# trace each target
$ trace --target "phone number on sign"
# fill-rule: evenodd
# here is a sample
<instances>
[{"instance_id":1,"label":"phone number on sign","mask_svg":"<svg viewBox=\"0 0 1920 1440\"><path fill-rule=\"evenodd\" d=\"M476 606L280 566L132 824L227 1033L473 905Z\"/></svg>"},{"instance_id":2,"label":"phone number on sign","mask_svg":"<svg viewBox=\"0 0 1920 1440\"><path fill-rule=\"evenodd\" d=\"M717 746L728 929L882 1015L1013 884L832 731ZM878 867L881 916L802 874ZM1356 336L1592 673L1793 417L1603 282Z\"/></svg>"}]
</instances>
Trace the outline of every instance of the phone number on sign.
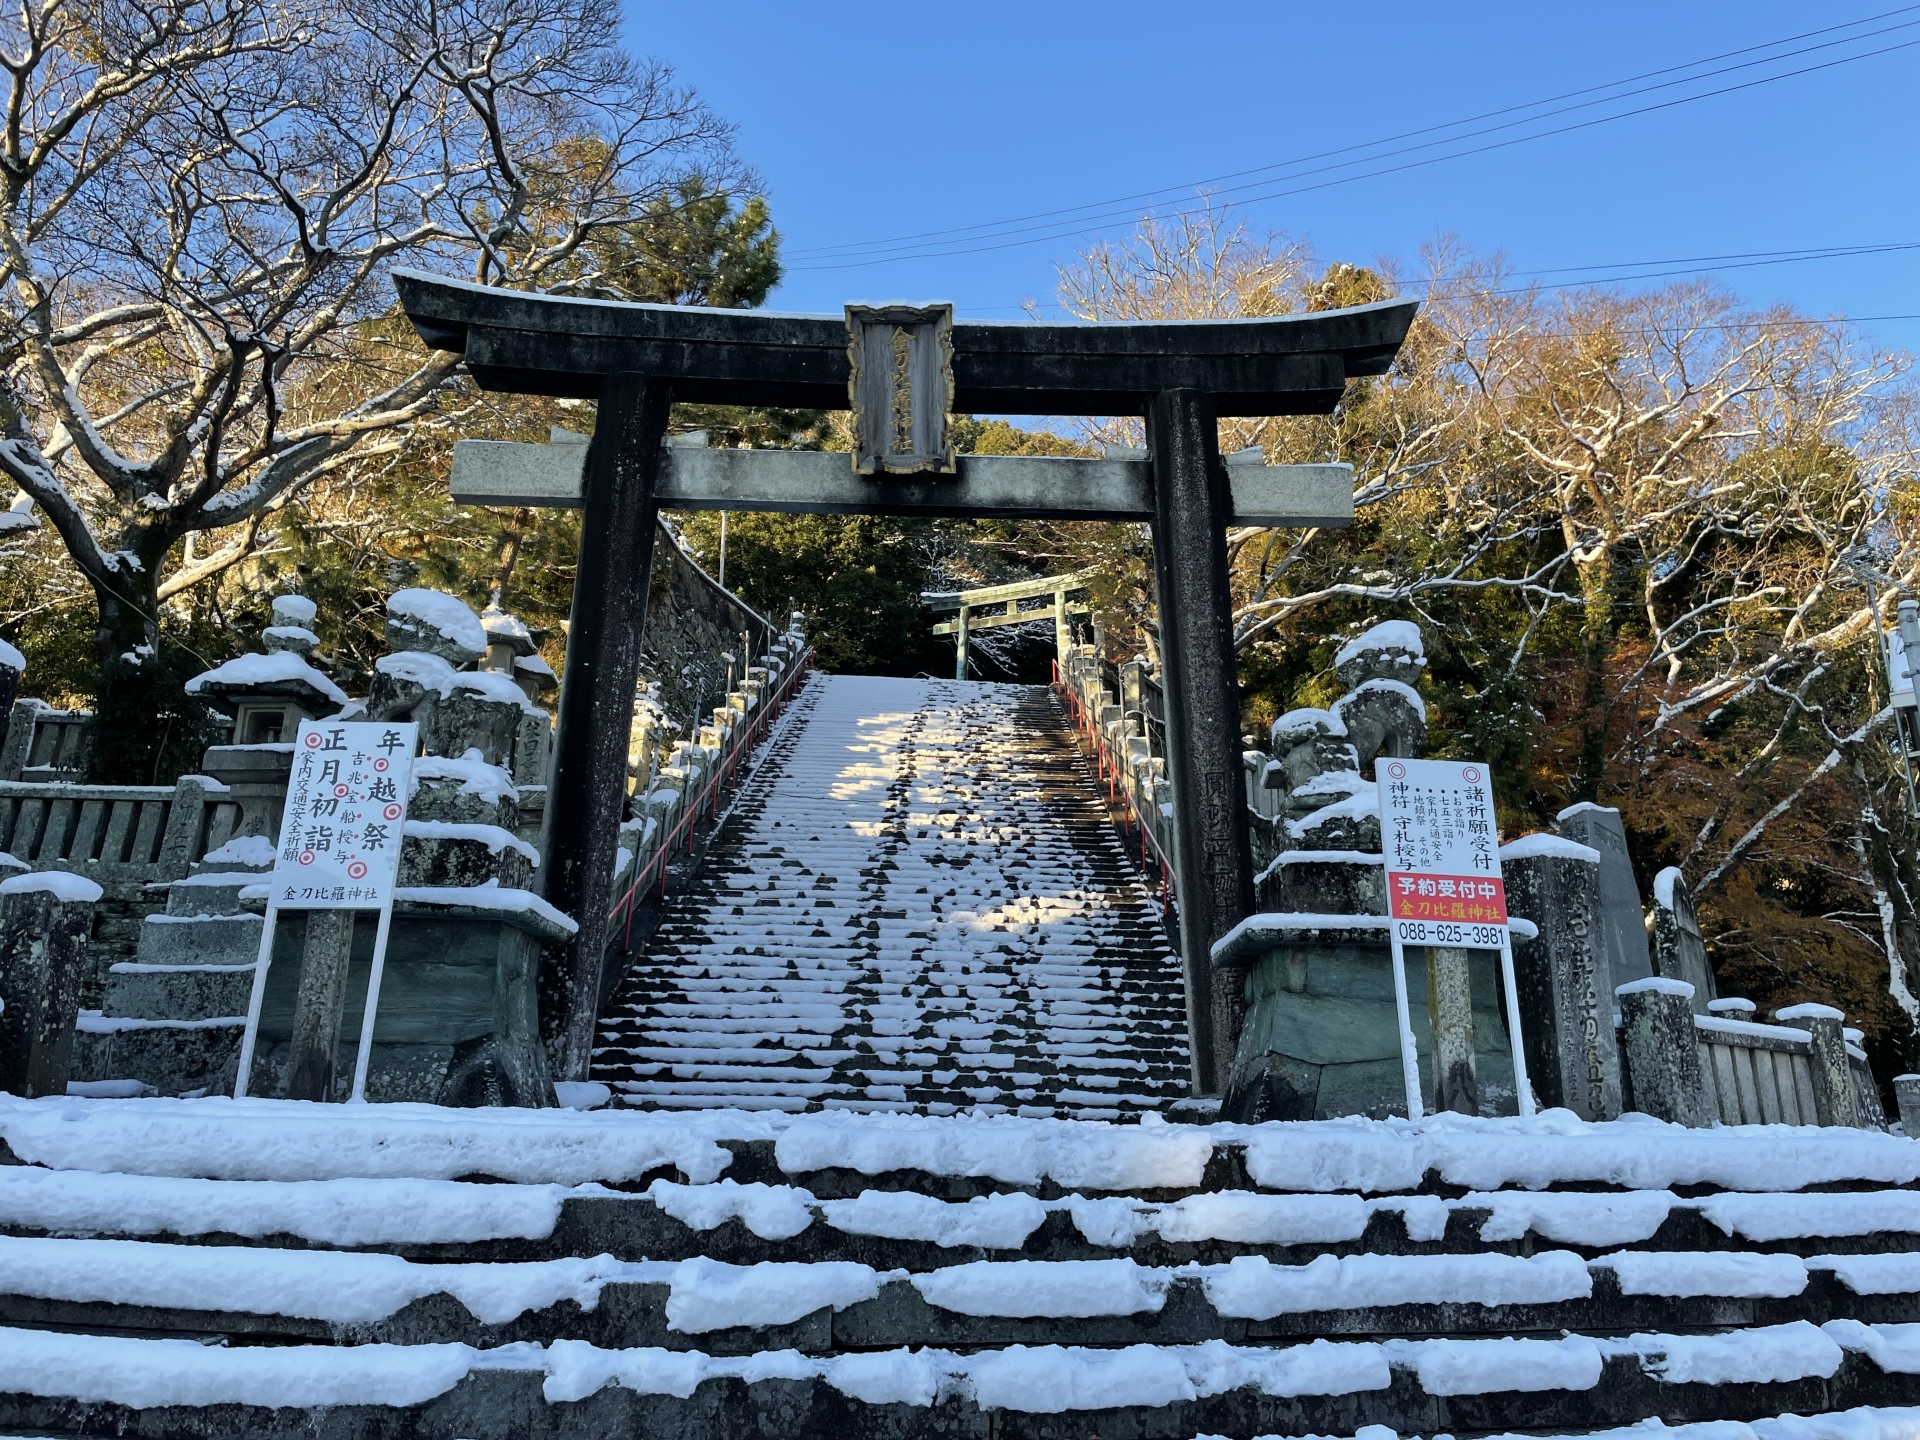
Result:
<instances>
[{"instance_id":1,"label":"phone number on sign","mask_svg":"<svg viewBox=\"0 0 1920 1440\"><path fill-rule=\"evenodd\" d=\"M1473 948L1500 949L1506 934L1504 927L1454 924L1420 921L1400 920L1395 922L1397 937L1405 943Z\"/></svg>"}]
</instances>

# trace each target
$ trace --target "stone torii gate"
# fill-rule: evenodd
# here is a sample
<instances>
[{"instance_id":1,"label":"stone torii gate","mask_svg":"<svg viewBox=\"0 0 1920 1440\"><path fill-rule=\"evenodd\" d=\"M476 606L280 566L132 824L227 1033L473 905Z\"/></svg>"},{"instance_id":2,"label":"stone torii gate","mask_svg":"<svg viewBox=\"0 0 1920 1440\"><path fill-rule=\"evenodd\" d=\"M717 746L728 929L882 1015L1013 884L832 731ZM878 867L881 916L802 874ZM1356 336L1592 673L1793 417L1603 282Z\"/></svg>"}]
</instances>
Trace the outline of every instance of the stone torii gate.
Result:
<instances>
[{"instance_id":1,"label":"stone torii gate","mask_svg":"<svg viewBox=\"0 0 1920 1440\"><path fill-rule=\"evenodd\" d=\"M546 899L579 921L578 936L542 968L541 1022L556 1077L585 1078L601 996L603 954L656 510L666 508L1146 521L1153 534L1168 725L1183 743L1168 748L1174 794L1178 914L1196 1092L1218 1092L1231 1063L1244 1003L1231 974L1215 985L1209 948L1253 908L1225 535L1229 525L1340 526L1352 522L1351 467L1224 464L1217 445L1219 417L1330 413L1351 378L1386 372L1418 309L1413 300L1262 319L1088 324L954 323L951 306L848 307L845 316L815 316L558 298L398 270L394 276L404 309L426 345L461 355L480 388L599 401L597 428L589 446L492 444L467 454L460 497L470 503L580 504L584 517L547 810ZM1148 442L1145 460L954 455L946 441L947 413L1144 415ZM672 402L853 410L855 453L705 450L663 445Z\"/></svg>"},{"instance_id":2,"label":"stone torii gate","mask_svg":"<svg viewBox=\"0 0 1920 1440\"><path fill-rule=\"evenodd\" d=\"M953 614L954 620L936 623L931 633L936 637L955 637L955 679L968 679L969 639L974 632L1050 619L1054 620L1057 648L1063 655L1071 640L1071 620L1091 614L1085 605L1069 605L1068 595L1085 590L1088 578L1098 572L1090 570L956 592L922 594L922 601L936 614ZM1051 600L1051 606L1019 610L1019 602L1030 599Z\"/></svg>"}]
</instances>

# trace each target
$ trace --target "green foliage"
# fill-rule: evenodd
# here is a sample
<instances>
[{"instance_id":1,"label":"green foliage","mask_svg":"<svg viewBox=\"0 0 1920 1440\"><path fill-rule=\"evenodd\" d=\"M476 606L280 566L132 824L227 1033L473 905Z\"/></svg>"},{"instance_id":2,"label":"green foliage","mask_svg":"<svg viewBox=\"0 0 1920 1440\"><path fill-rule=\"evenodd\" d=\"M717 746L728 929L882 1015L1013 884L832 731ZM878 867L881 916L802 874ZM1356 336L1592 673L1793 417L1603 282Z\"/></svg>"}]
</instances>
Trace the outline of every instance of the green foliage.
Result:
<instances>
[{"instance_id":1,"label":"green foliage","mask_svg":"<svg viewBox=\"0 0 1920 1440\"><path fill-rule=\"evenodd\" d=\"M201 657L163 637L158 654L116 656L103 667L97 680L93 715L84 728L82 752L86 780L98 784L165 784L199 767L204 750L222 737L207 706L186 693L184 684L206 668Z\"/></svg>"},{"instance_id":2,"label":"green foliage","mask_svg":"<svg viewBox=\"0 0 1920 1440\"><path fill-rule=\"evenodd\" d=\"M777 254L781 237L773 227L765 198L756 195L741 201L727 192L710 190L704 176L691 175L650 203L640 220L610 233L593 246L600 274L594 289L619 298L729 308L753 308L762 304L783 273Z\"/></svg>"},{"instance_id":3,"label":"green foliage","mask_svg":"<svg viewBox=\"0 0 1920 1440\"><path fill-rule=\"evenodd\" d=\"M939 527L933 522L870 516L783 515L742 512L728 517L728 586L776 623L795 608L804 614L819 664L830 671L904 676L951 669L951 644L931 636L932 619L919 597L929 583ZM711 574L718 569L720 516L699 513L680 517L680 528L687 546Z\"/></svg>"}]
</instances>

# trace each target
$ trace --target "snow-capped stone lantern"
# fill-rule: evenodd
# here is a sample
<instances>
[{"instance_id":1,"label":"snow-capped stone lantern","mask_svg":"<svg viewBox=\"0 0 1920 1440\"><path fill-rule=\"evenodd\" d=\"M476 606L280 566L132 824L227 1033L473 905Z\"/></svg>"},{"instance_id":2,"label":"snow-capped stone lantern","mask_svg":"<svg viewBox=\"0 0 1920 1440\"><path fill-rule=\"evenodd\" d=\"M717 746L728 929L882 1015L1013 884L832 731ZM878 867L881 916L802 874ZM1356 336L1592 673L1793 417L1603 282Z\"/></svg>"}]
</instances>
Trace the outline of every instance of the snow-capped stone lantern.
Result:
<instances>
[{"instance_id":1,"label":"snow-capped stone lantern","mask_svg":"<svg viewBox=\"0 0 1920 1440\"><path fill-rule=\"evenodd\" d=\"M538 653L536 636L523 621L493 603L480 616L487 641L487 652L481 667L491 672L506 674L517 682L531 702L557 689L559 682L551 667Z\"/></svg>"},{"instance_id":2,"label":"snow-capped stone lantern","mask_svg":"<svg viewBox=\"0 0 1920 1440\"><path fill-rule=\"evenodd\" d=\"M273 624L261 632L265 653L248 653L189 680L184 688L234 719L233 744L242 746L290 743L302 719L323 719L338 714L349 698L329 677L310 662L319 637L308 627L316 614L315 604L302 596L286 595L273 598Z\"/></svg>"},{"instance_id":3,"label":"snow-capped stone lantern","mask_svg":"<svg viewBox=\"0 0 1920 1440\"><path fill-rule=\"evenodd\" d=\"M315 614L313 603L299 596L279 596L273 601L273 623L262 636L267 651L244 654L188 681L184 689L234 720L233 743L208 747L202 758L202 772L227 787L225 798L240 807L232 833L238 837L277 837L288 776L292 766L293 739L301 719L327 719L341 712L349 698L334 681L309 661L316 638L308 627Z\"/></svg>"},{"instance_id":4,"label":"snow-capped stone lantern","mask_svg":"<svg viewBox=\"0 0 1920 1440\"><path fill-rule=\"evenodd\" d=\"M1376 624L1336 653L1335 672L1350 691L1332 709L1341 721L1364 771L1376 757L1417 758L1424 748L1427 731L1425 705L1413 687L1427 665L1420 629L1410 622L1394 620Z\"/></svg>"},{"instance_id":5,"label":"snow-capped stone lantern","mask_svg":"<svg viewBox=\"0 0 1920 1440\"><path fill-rule=\"evenodd\" d=\"M478 615L452 595L424 589L404 589L389 597L386 607L386 633L393 652L377 659L367 703L367 715L376 720L412 719L420 725L424 754L457 757L477 748L485 765L510 765L521 720L533 707L519 684L511 677L488 670L469 669L487 656L490 641Z\"/></svg>"}]
</instances>

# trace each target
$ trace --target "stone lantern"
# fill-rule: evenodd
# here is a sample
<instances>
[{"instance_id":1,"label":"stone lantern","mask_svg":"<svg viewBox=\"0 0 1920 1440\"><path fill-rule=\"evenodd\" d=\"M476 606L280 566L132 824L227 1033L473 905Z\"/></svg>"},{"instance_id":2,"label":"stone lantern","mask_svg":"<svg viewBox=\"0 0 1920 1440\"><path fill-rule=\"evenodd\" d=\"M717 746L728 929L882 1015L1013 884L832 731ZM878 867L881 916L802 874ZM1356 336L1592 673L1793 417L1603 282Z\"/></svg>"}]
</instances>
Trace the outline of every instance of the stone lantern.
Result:
<instances>
[{"instance_id":1,"label":"stone lantern","mask_svg":"<svg viewBox=\"0 0 1920 1440\"><path fill-rule=\"evenodd\" d=\"M302 719L326 719L339 713L349 700L344 691L309 661L319 639L307 626L316 613L312 602L300 596L279 596L273 601L273 624L263 632L264 653L248 653L188 680L185 690L234 719L234 744L209 747L202 761L203 772L227 785L242 814L234 835L276 836L293 752L293 738Z\"/></svg>"}]
</instances>

